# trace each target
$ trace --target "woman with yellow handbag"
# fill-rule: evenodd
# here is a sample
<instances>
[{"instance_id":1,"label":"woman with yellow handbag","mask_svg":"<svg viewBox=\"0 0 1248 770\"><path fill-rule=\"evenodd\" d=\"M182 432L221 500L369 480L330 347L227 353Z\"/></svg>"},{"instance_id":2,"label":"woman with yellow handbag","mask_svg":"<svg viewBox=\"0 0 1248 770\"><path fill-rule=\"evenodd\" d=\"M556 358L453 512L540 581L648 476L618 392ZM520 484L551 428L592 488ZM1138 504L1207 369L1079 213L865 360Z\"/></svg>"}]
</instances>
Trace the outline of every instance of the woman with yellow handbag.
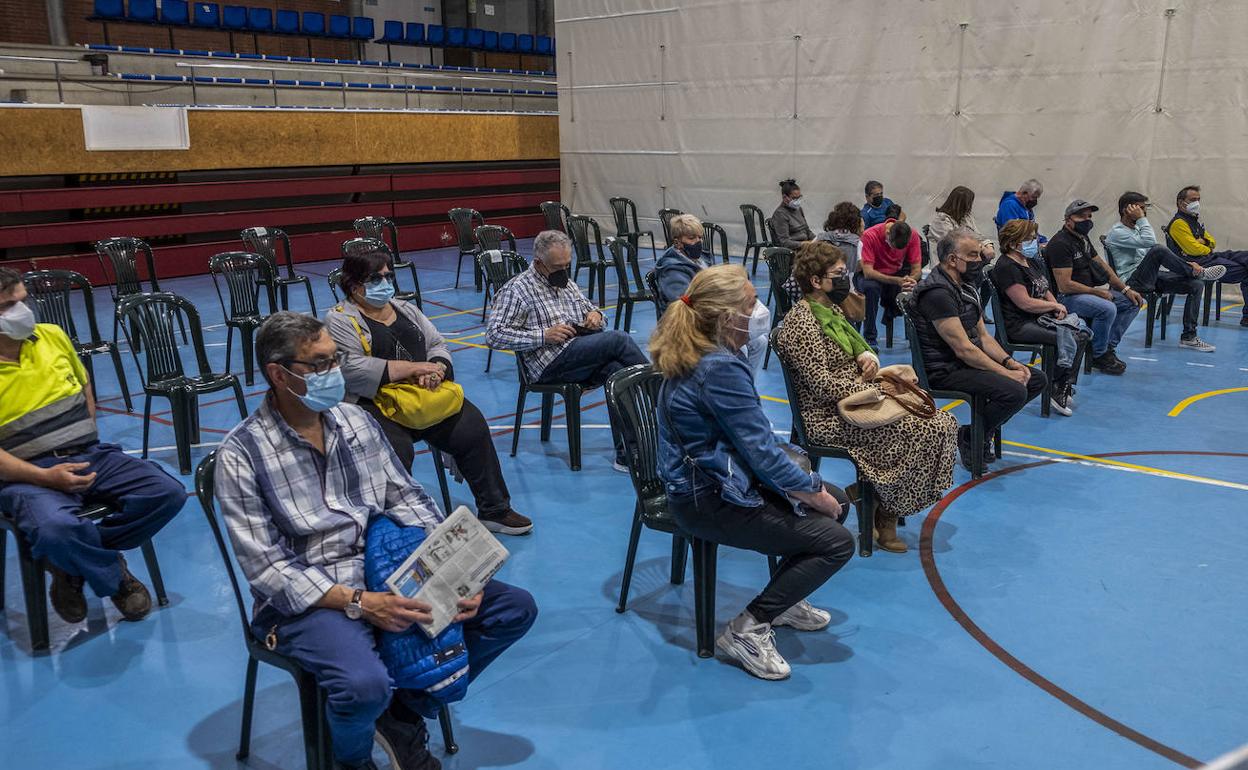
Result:
<instances>
[{"instance_id":1,"label":"woman with yellow handbag","mask_svg":"<svg viewBox=\"0 0 1248 770\"><path fill-rule=\"evenodd\" d=\"M449 453L473 493L481 522L493 533L523 535L532 530L532 521L514 510L486 420L478 408L464 397L462 388L455 382L451 355L442 335L414 304L394 299L394 281L389 250L378 241L375 249L355 251L345 256L339 281L346 301L329 311L325 319L331 336L347 358L342 366L347 388L347 401L357 403L377 419L403 465L410 472L415 453L413 442L426 441L434 450Z\"/></svg>"}]
</instances>

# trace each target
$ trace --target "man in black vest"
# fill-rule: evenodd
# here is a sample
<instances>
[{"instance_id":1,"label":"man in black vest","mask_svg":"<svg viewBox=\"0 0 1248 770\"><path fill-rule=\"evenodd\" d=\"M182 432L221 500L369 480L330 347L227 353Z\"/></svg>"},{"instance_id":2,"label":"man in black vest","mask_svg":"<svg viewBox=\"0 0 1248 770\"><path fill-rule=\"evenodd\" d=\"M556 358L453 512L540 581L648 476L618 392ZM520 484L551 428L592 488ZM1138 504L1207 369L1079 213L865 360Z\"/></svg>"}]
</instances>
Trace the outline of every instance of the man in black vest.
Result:
<instances>
[{"instance_id":1,"label":"man in black vest","mask_svg":"<svg viewBox=\"0 0 1248 770\"><path fill-rule=\"evenodd\" d=\"M1046 379L1043 373L1016 362L985 329L981 303L978 293L984 263L981 253L980 237L969 229L959 228L948 233L937 244L938 265L915 287L913 301L915 325L929 382L935 388L961 391L985 397L984 418L985 436L991 437L999 427L1045 389ZM969 425L959 428L958 443L963 465L972 470ZM984 461L990 463L994 456L985 445Z\"/></svg>"},{"instance_id":2,"label":"man in black vest","mask_svg":"<svg viewBox=\"0 0 1248 770\"><path fill-rule=\"evenodd\" d=\"M1226 271L1219 280L1223 283L1239 283L1243 296L1248 299L1248 251L1223 250L1215 251L1216 241L1199 220L1201 193L1200 186L1190 185L1180 190L1176 198L1177 210L1175 215L1166 227L1166 245L1177 254L1187 256L1203 267L1224 266ZM1248 327L1248 304L1246 304L1240 322L1241 327Z\"/></svg>"}]
</instances>

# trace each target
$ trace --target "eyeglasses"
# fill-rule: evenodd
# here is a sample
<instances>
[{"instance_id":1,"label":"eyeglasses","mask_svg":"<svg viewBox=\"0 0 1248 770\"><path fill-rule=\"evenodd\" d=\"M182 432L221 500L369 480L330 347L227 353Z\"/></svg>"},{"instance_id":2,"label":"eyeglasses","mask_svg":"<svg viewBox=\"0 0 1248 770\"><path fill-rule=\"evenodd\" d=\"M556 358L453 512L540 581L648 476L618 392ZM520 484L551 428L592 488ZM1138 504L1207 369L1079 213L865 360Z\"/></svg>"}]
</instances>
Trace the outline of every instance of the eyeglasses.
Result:
<instances>
[{"instance_id":1,"label":"eyeglasses","mask_svg":"<svg viewBox=\"0 0 1248 770\"><path fill-rule=\"evenodd\" d=\"M365 284L372 284L382 280L392 280L394 275L392 271L384 273L378 272L371 273L365 280Z\"/></svg>"},{"instance_id":2,"label":"eyeglasses","mask_svg":"<svg viewBox=\"0 0 1248 770\"><path fill-rule=\"evenodd\" d=\"M321 375L325 374L337 367L341 366L345 362L347 355L344 351L336 351L331 357L312 362L295 359L288 359L281 363L289 369L289 364L299 364L312 370L310 373Z\"/></svg>"}]
</instances>

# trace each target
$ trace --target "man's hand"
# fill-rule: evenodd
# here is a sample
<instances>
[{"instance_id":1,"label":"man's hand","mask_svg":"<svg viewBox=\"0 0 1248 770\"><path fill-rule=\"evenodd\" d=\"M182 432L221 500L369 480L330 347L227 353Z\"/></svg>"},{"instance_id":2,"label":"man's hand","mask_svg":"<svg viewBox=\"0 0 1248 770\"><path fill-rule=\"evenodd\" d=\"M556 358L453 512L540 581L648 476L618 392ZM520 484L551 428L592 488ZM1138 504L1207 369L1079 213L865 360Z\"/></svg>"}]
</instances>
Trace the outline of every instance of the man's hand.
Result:
<instances>
[{"instance_id":1,"label":"man's hand","mask_svg":"<svg viewBox=\"0 0 1248 770\"><path fill-rule=\"evenodd\" d=\"M868 352L862 352L856 359L863 381L871 381L879 373L879 363L875 356Z\"/></svg>"},{"instance_id":2,"label":"man's hand","mask_svg":"<svg viewBox=\"0 0 1248 770\"><path fill-rule=\"evenodd\" d=\"M1057 320L1063 320L1068 314L1068 312L1064 305L1058 303L1054 303L1054 306L1051 312L1053 312L1054 316Z\"/></svg>"},{"instance_id":3,"label":"man's hand","mask_svg":"<svg viewBox=\"0 0 1248 770\"><path fill-rule=\"evenodd\" d=\"M1124 213L1131 217L1134 220L1138 220L1145 217L1146 213L1144 205L1140 203L1134 203L1127 207Z\"/></svg>"},{"instance_id":4,"label":"man's hand","mask_svg":"<svg viewBox=\"0 0 1248 770\"><path fill-rule=\"evenodd\" d=\"M1202 275L1204 271L1204 267L1198 264L1199 263L1189 261L1188 264L1193 272L1194 276L1198 277Z\"/></svg>"},{"instance_id":5,"label":"man's hand","mask_svg":"<svg viewBox=\"0 0 1248 770\"><path fill-rule=\"evenodd\" d=\"M907 275L900 280L900 286L903 291L911 291L918 283L911 277Z\"/></svg>"},{"instance_id":6,"label":"man's hand","mask_svg":"<svg viewBox=\"0 0 1248 770\"><path fill-rule=\"evenodd\" d=\"M94 472L85 474L79 473L89 467L90 463L62 463L45 469L41 482L42 486L68 493L81 493L87 491L91 486L96 476Z\"/></svg>"},{"instance_id":7,"label":"man's hand","mask_svg":"<svg viewBox=\"0 0 1248 770\"><path fill-rule=\"evenodd\" d=\"M560 344L575 337L577 332L572 326L566 323L560 323L548 328L544 330L543 337L545 344Z\"/></svg>"},{"instance_id":8,"label":"man's hand","mask_svg":"<svg viewBox=\"0 0 1248 770\"><path fill-rule=\"evenodd\" d=\"M1108 301L1112 301L1112 296L1109 290L1100 288L1094 288L1091 292L1093 295Z\"/></svg>"},{"instance_id":9,"label":"man's hand","mask_svg":"<svg viewBox=\"0 0 1248 770\"><path fill-rule=\"evenodd\" d=\"M1142 307L1144 303L1144 299L1140 293L1130 287L1124 287L1123 294L1138 307Z\"/></svg>"},{"instance_id":10,"label":"man's hand","mask_svg":"<svg viewBox=\"0 0 1248 770\"><path fill-rule=\"evenodd\" d=\"M459 613L454 617L452 622L459 623L474 618L478 613L483 597L483 592L480 592L473 597L466 599L461 599L458 603Z\"/></svg>"},{"instance_id":11,"label":"man's hand","mask_svg":"<svg viewBox=\"0 0 1248 770\"><path fill-rule=\"evenodd\" d=\"M582 325L591 328L603 328L605 325L605 319L602 313L596 310L586 314Z\"/></svg>"},{"instance_id":12,"label":"man's hand","mask_svg":"<svg viewBox=\"0 0 1248 770\"><path fill-rule=\"evenodd\" d=\"M365 592L361 598L361 605L364 615L364 619L374 626L383 630L397 633L405 631L415 622L427 623L432 622L431 606L425 602L415 599L411 599L386 592Z\"/></svg>"},{"instance_id":13,"label":"man's hand","mask_svg":"<svg viewBox=\"0 0 1248 770\"><path fill-rule=\"evenodd\" d=\"M1028 367L1019 365L1007 368L1007 376L1014 380L1020 384L1026 386L1030 378L1031 372Z\"/></svg>"}]
</instances>

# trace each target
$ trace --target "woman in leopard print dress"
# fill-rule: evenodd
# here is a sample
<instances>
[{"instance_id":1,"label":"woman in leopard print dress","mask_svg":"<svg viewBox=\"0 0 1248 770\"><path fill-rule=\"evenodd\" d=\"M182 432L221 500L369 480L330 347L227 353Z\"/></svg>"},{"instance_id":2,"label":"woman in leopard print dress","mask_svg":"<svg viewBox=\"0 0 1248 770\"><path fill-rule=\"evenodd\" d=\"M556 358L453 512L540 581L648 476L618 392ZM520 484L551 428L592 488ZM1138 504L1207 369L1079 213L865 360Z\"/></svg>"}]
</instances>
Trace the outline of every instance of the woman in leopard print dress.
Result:
<instances>
[{"instance_id":1,"label":"woman in leopard print dress","mask_svg":"<svg viewBox=\"0 0 1248 770\"><path fill-rule=\"evenodd\" d=\"M835 301L848 289L843 252L826 244L811 244L800 253L793 270L807 301L796 304L786 316L777 340L777 351L791 375L808 436L813 443L847 449L877 493L878 506L874 515L878 542L886 551L905 552L906 545L896 537L896 518L916 513L935 503L951 485L956 451L957 423L953 416L941 410L932 420L908 414L893 424L866 430L843 421L837 410L837 402L853 394L882 387L871 380L879 369L878 359L845 319Z\"/></svg>"}]
</instances>

